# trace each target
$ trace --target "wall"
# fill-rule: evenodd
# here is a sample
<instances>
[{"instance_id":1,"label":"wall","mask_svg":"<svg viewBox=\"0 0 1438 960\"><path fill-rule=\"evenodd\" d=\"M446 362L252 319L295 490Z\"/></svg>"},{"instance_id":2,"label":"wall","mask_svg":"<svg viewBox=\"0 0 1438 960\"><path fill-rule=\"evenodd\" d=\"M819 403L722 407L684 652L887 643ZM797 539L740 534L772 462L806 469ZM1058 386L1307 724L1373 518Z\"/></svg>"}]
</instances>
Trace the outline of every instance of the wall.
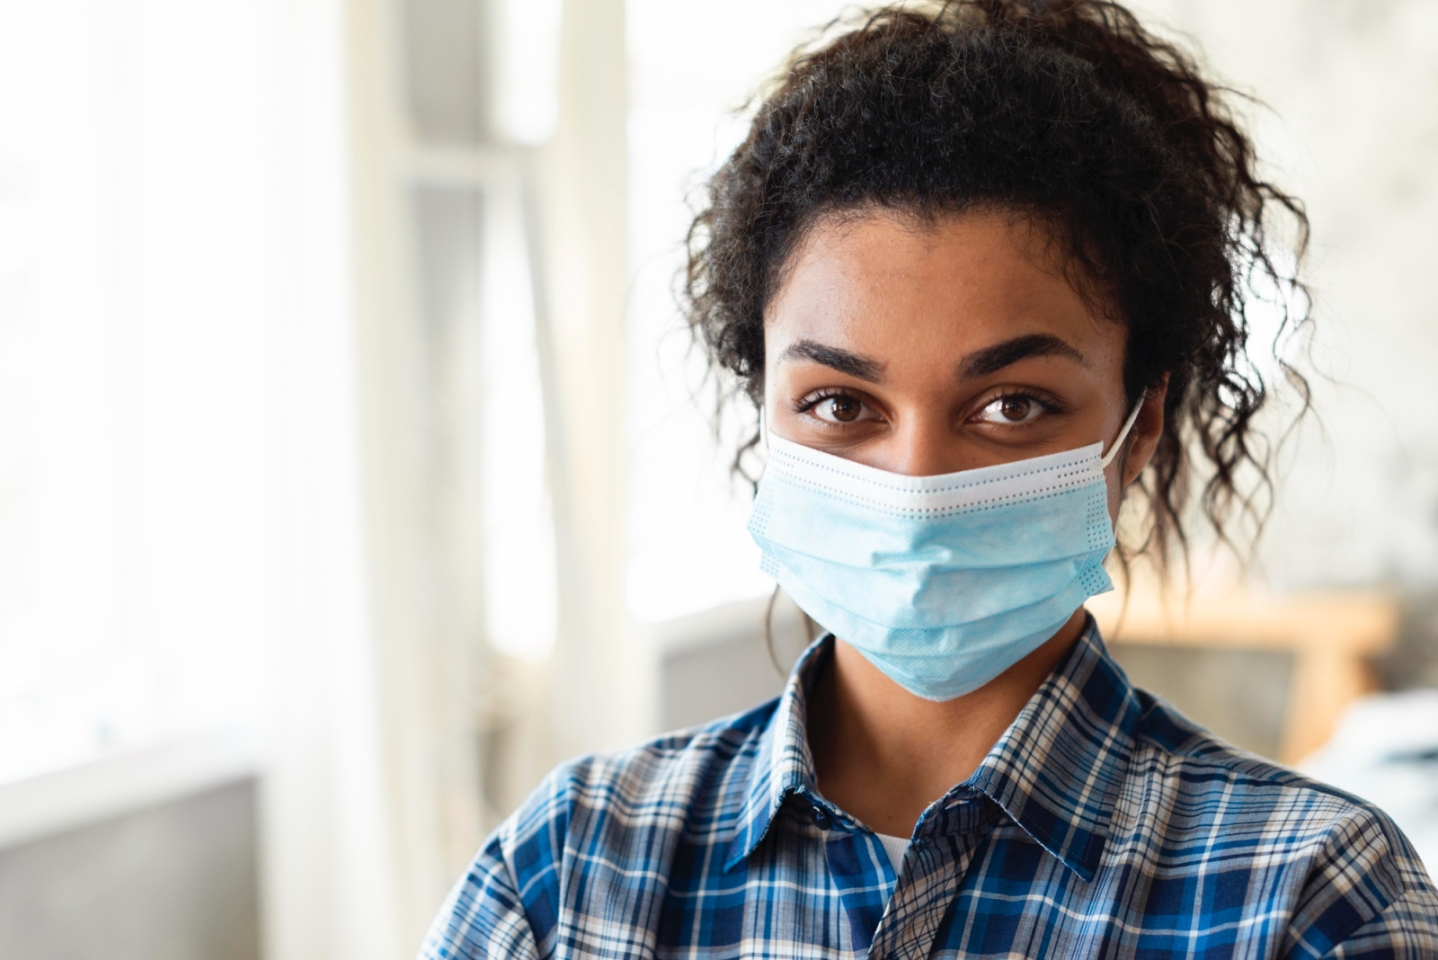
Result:
<instances>
[{"instance_id":1,"label":"wall","mask_svg":"<svg viewBox=\"0 0 1438 960\"><path fill-rule=\"evenodd\" d=\"M259 955L254 782L244 781L0 850L0 956L30 960L77 960L104 957L110 960L256 960Z\"/></svg>"}]
</instances>

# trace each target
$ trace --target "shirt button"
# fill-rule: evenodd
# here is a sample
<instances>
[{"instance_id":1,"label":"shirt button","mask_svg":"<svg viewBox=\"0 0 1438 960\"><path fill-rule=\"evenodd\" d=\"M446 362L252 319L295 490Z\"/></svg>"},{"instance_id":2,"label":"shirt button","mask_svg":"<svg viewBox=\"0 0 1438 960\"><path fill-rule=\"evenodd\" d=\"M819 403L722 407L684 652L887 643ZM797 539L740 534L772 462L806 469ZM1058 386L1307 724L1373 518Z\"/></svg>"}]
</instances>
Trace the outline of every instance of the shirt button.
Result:
<instances>
[{"instance_id":1,"label":"shirt button","mask_svg":"<svg viewBox=\"0 0 1438 960\"><path fill-rule=\"evenodd\" d=\"M825 810L819 805L812 806L812 813L815 824L822 829L827 829L831 820Z\"/></svg>"}]
</instances>

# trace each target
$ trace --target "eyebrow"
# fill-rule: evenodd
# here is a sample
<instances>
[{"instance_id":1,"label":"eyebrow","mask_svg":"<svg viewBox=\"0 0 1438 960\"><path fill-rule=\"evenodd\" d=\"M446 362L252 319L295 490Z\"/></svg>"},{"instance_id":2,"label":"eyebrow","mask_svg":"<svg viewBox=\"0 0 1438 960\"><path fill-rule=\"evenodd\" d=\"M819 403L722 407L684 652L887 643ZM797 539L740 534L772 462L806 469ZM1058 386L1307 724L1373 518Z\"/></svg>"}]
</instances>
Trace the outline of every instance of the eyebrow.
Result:
<instances>
[{"instance_id":1,"label":"eyebrow","mask_svg":"<svg viewBox=\"0 0 1438 960\"><path fill-rule=\"evenodd\" d=\"M798 359L814 362L871 383L881 383L883 379L883 365L875 360L838 348L824 345L811 340L801 339L788 346L779 356L779 362Z\"/></svg>"},{"instance_id":2,"label":"eyebrow","mask_svg":"<svg viewBox=\"0 0 1438 960\"><path fill-rule=\"evenodd\" d=\"M1077 349L1058 337L1048 334L1031 334L1010 339L967 355L960 363L959 380L967 380L989 375L1027 358L1045 356L1063 356L1085 365L1086 359ZM878 384L883 382L883 364L861 355L802 338L788 346L779 356L779 361L802 360L814 362L865 381Z\"/></svg>"},{"instance_id":3,"label":"eyebrow","mask_svg":"<svg viewBox=\"0 0 1438 960\"><path fill-rule=\"evenodd\" d=\"M1058 356L1070 358L1083 365L1087 362L1078 350L1060 338L1049 334L1030 334L1008 340L972 353L963 358L959 367L959 380L967 380L989 375L1026 358L1044 356Z\"/></svg>"}]
</instances>

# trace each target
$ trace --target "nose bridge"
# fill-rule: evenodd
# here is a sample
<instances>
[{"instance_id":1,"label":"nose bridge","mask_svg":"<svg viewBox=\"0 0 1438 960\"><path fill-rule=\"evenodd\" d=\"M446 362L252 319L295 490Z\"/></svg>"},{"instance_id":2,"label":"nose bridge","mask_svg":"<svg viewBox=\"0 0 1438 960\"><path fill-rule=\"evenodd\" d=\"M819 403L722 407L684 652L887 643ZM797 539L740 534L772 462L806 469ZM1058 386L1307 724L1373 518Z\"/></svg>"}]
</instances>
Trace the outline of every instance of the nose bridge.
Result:
<instances>
[{"instance_id":1,"label":"nose bridge","mask_svg":"<svg viewBox=\"0 0 1438 960\"><path fill-rule=\"evenodd\" d=\"M908 476L934 476L963 470L963 465L956 462L957 451L947 418L928 411L915 411L912 415L901 419L893 436L885 469Z\"/></svg>"}]
</instances>

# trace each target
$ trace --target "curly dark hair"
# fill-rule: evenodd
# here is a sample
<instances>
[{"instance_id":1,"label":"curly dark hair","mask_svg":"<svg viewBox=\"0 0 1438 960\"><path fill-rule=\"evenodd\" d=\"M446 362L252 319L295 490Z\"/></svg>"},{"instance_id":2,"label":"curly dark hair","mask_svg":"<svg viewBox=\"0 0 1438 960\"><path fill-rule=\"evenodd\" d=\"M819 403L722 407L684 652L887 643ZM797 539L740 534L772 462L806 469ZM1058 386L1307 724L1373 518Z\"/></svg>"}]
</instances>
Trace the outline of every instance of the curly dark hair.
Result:
<instances>
[{"instance_id":1,"label":"curly dark hair","mask_svg":"<svg viewBox=\"0 0 1438 960\"><path fill-rule=\"evenodd\" d=\"M1271 391L1248 358L1249 310L1265 289L1282 315L1280 338L1310 323L1307 291L1295 272L1307 244L1308 222L1301 203L1259 176L1252 142L1235 120L1227 99L1238 95L1205 79L1190 55L1148 33L1127 8L1102 0L952 0L940 3L886 7L849 26L831 25L826 37L798 53L758 106L747 137L707 184L707 203L691 225L682 297L689 324L724 387L720 402L741 397L760 407L764 388L764 314L789 256L809 228L826 215L877 206L927 218L985 208L1006 209L1038 220L1063 247L1076 286L1128 329L1124 382L1131 401L1167 377L1164 433L1138 485L1147 504L1143 539L1120 557L1149 549L1162 567L1174 546L1187 555L1184 513L1196 457L1206 461L1201 507L1220 537L1229 542L1234 513L1253 521L1255 536L1272 502L1274 446L1253 423ZM1292 270L1270 240L1277 217L1288 227ZM1308 410L1308 383L1277 354L1273 354ZM739 449L734 468L742 474L758 433Z\"/></svg>"}]
</instances>

